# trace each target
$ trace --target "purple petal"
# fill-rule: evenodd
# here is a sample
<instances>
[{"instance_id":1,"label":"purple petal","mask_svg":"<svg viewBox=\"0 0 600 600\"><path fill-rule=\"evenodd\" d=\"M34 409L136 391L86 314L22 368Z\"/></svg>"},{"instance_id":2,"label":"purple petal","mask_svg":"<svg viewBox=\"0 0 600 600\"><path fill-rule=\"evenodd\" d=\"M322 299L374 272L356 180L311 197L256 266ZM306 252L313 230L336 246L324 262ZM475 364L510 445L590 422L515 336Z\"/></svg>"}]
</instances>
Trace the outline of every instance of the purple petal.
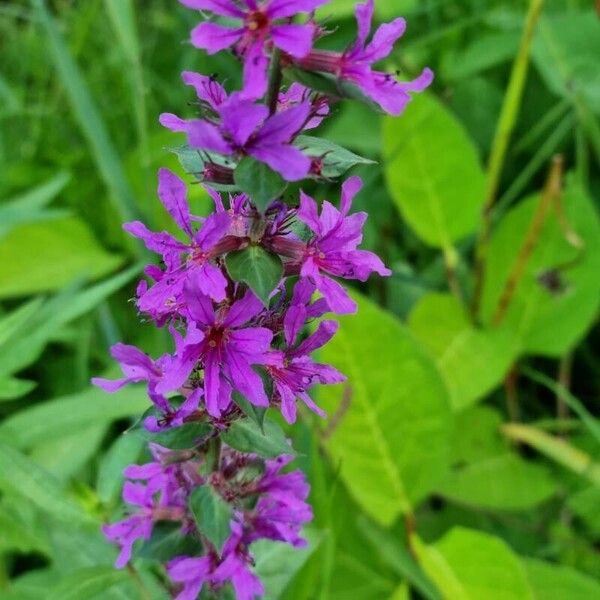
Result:
<instances>
[{"instance_id":1,"label":"purple petal","mask_svg":"<svg viewBox=\"0 0 600 600\"><path fill-rule=\"evenodd\" d=\"M159 118L159 123L169 130L176 132L186 132L188 129L188 122L175 115L171 113L162 113Z\"/></svg>"},{"instance_id":2,"label":"purple petal","mask_svg":"<svg viewBox=\"0 0 600 600\"><path fill-rule=\"evenodd\" d=\"M247 290L243 298L235 302L230 308L223 322L223 326L229 328L233 328L241 326L262 312L264 308L262 303L251 290Z\"/></svg>"},{"instance_id":3,"label":"purple petal","mask_svg":"<svg viewBox=\"0 0 600 600\"><path fill-rule=\"evenodd\" d=\"M371 26L374 13L374 0L367 0L367 2L363 4L357 4L355 8L356 19L358 26L358 35L355 47L362 49L365 45L366 41L371 29Z\"/></svg>"},{"instance_id":4,"label":"purple petal","mask_svg":"<svg viewBox=\"0 0 600 600\"><path fill-rule=\"evenodd\" d=\"M311 110L311 106L308 101L276 114L267 120L257 135L256 145L270 144L279 143L289 143L293 138L302 128L306 122Z\"/></svg>"},{"instance_id":5,"label":"purple petal","mask_svg":"<svg viewBox=\"0 0 600 600\"><path fill-rule=\"evenodd\" d=\"M200 120L193 120L188 123L188 142L192 147L227 155L231 154L233 150L229 143L225 140L216 126L206 121Z\"/></svg>"},{"instance_id":6,"label":"purple petal","mask_svg":"<svg viewBox=\"0 0 600 600\"><path fill-rule=\"evenodd\" d=\"M146 480L162 474L162 466L158 463L154 462L143 465L130 465L123 470L123 474L126 478L140 480Z\"/></svg>"},{"instance_id":7,"label":"purple petal","mask_svg":"<svg viewBox=\"0 0 600 600\"><path fill-rule=\"evenodd\" d=\"M267 117L269 112L267 106L254 104L253 100L243 99L233 96L230 100L220 107L219 113L222 119L222 128L230 134L238 146L242 147L246 144L249 138L260 125L264 122Z\"/></svg>"},{"instance_id":8,"label":"purple petal","mask_svg":"<svg viewBox=\"0 0 600 600\"><path fill-rule=\"evenodd\" d=\"M91 383L96 386L99 387L108 393L114 393L119 390L126 385L132 381L128 378L124 378L116 380L111 380L103 378L92 378Z\"/></svg>"},{"instance_id":9,"label":"purple petal","mask_svg":"<svg viewBox=\"0 0 600 600\"><path fill-rule=\"evenodd\" d=\"M270 329L264 328L247 328L230 332L228 345L238 352L248 355L260 355L268 351L273 337L273 333Z\"/></svg>"},{"instance_id":10,"label":"purple petal","mask_svg":"<svg viewBox=\"0 0 600 600\"><path fill-rule=\"evenodd\" d=\"M226 101L228 97L224 88L211 76L207 76L189 71L182 72L182 78L185 84L194 87L199 99L207 103L216 111L222 103Z\"/></svg>"},{"instance_id":11,"label":"purple petal","mask_svg":"<svg viewBox=\"0 0 600 600\"><path fill-rule=\"evenodd\" d=\"M244 98L256 100L262 98L266 93L268 82L268 69L269 59L264 49L264 45L263 41L258 41L249 47L244 56L243 90L242 95Z\"/></svg>"},{"instance_id":12,"label":"purple petal","mask_svg":"<svg viewBox=\"0 0 600 600\"><path fill-rule=\"evenodd\" d=\"M179 0L181 4L189 8L204 11L209 11L222 16L244 18L245 14L236 4L236 3L230 0Z\"/></svg>"},{"instance_id":13,"label":"purple petal","mask_svg":"<svg viewBox=\"0 0 600 600\"><path fill-rule=\"evenodd\" d=\"M158 194L163 204L175 222L191 239L194 235L191 226L190 211L187 199L187 188L185 183L173 173L167 169L161 168L159 171L159 179Z\"/></svg>"},{"instance_id":14,"label":"purple petal","mask_svg":"<svg viewBox=\"0 0 600 600\"><path fill-rule=\"evenodd\" d=\"M291 356L297 356L308 355L329 342L338 330L339 325L336 321L328 320L320 323L316 331L299 345L295 350L290 353Z\"/></svg>"},{"instance_id":15,"label":"purple petal","mask_svg":"<svg viewBox=\"0 0 600 600\"><path fill-rule=\"evenodd\" d=\"M300 207L297 214L299 219L307 225L315 234L320 235L321 233L321 223L319 218L317 204L315 200L302 191L300 193Z\"/></svg>"},{"instance_id":16,"label":"purple petal","mask_svg":"<svg viewBox=\"0 0 600 600\"><path fill-rule=\"evenodd\" d=\"M229 230L231 222L230 215L224 211L211 215L206 219L202 228L196 235L195 240L196 244L204 251L208 251L225 237Z\"/></svg>"},{"instance_id":17,"label":"purple petal","mask_svg":"<svg viewBox=\"0 0 600 600\"><path fill-rule=\"evenodd\" d=\"M406 29L406 21L402 18L398 18L391 22L380 26L374 35L372 41L366 48L364 53L361 58L371 63L374 63L387 57L392 51L396 42L404 33Z\"/></svg>"},{"instance_id":18,"label":"purple petal","mask_svg":"<svg viewBox=\"0 0 600 600\"><path fill-rule=\"evenodd\" d=\"M252 404L262 407L269 407L268 399L265 393L261 377L256 373L240 354L232 350L228 347L225 352L226 356L226 366L230 377L234 385Z\"/></svg>"},{"instance_id":19,"label":"purple petal","mask_svg":"<svg viewBox=\"0 0 600 600\"><path fill-rule=\"evenodd\" d=\"M195 47L206 50L210 54L214 54L232 46L240 39L245 29L233 29L215 23L203 22L198 25L192 30L191 37L191 42Z\"/></svg>"},{"instance_id":20,"label":"purple petal","mask_svg":"<svg viewBox=\"0 0 600 600\"><path fill-rule=\"evenodd\" d=\"M204 373L204 397L207 410L210 415L217 418L221 415L219 407L220 385L220 367L218 358L215 352L208 352L205 358Z\"/></svg>"},{"instance_id":21,"label":"purple petal","mask_svg":"<svg viewBox=\"0 0 600 600\"><path fill-rule=\"evenodd\" d=\"M208 296L217 302L223 302L226 298L226 290L228 282L220 268L206 261L200 268L194 271L195 280L199 291Z\"/></svg>"},{"instance_id":22,"label":"purple petal","mask_svg":"<svg viewBox=\"0 0 600 600\"><path fill-rule=\"evenodd\" d=\"M155 233L147 229L145 225L139 221L134 221L123 225L124 230L135 237L142 240L148 249L159 254L164 254L170 252L180 252L186 250L187 246L166 232Z\"/></svg>"},{"instance_id":23,"label":"purple petal","mask_svg":"<svg viewBox=\"0 0 600 600\"><path fill-rule=\"evenodd\" d=\"M361 190L363 186L363 182L361 178L357 176L352 176L345 181L342 186L341 199L341 214L344 216L348 215L351 208L352 202L355 197Z\"/></svg>"},{"instance_id":24,"label":"purple petal","mask_svg":"<svg viewBox=\"0 0 600 600\"><path fill-rule=\"evenodd\" d=\"M203 326L209 327L215 324L215 313L212 302L208 296L199 289L203 284L200 280L202 275L198 270L194 270L186 283L184 290L185 300L187 304L188 311L192 319Z\"/></svg>"},{"instance_id":25,"label":"purple petal","mask_svg":"<svg viewBox=\"0 0 600 600\"><path fill-rule=\"evenodd\" d=\"M345 289L337 282L327 277L320 277L315 282L319 290L323 295L327 301L332 311L337 314L355 314L358 308L356 304L348 295Z\"/></svg>"},{"instance_id":26,"label":"purple petal","mask_svg":"<svg viewBox=\"0 0 600 600\"><path fill-rule=\"evenodd\" d=\"M269 5L267 11L271 19L278 19L286 17L291 17L303 12L310 13L320 6L325 4L330 0L272 0Z\"/></svg>"},{"instance_id":27,"label":"purple petal","mask_svg":"<svg viewBox=\"0 0 600 600\"><path fill-rule=\"evenodd\" d=\"M293 345L299 334L306 322L307 316L307 311L304 304L292 304L286 312L284 319L284 330L285 340L288 346Z\"/></svg>"},{"instance_id":28,"label":"purple petal","mask_svg":"<svg viewBox=\"0 0 600 600\"><path fill-rule=\"evenodd\" d=\"M288 24L284 25L276 25L271 28L271 36L273 41L276 46L296 58L303 58L307 56L312 48L313 40L315 32L315 26L311 24Z\"/></svg>"},{"instance_id":29,"label":"purple petal","mask_svg":"<svg viewBox=\"0 0 600 600\"><path fill-rule=\"evenodd\" d=\"M277 172L285 179L290 182L303 180L309 174L311 165L311 160L295 147L279 144L265 145L256 146L248 150L249 154L258 160L265 163L272 169Z\"/></svg>"},{"instance_id":30,"label":"purple petal","mask_svg":"<svg viewBox=\"0 0 600 600\"><path fill-rule=\"evenodd\" d=\"M145 506L151 498L148 497L148 491L146 485L142 484L137 484L127 481L126 481L123 488L123 499L126 503L138 506Z\"/></svg>"}]
</instances>

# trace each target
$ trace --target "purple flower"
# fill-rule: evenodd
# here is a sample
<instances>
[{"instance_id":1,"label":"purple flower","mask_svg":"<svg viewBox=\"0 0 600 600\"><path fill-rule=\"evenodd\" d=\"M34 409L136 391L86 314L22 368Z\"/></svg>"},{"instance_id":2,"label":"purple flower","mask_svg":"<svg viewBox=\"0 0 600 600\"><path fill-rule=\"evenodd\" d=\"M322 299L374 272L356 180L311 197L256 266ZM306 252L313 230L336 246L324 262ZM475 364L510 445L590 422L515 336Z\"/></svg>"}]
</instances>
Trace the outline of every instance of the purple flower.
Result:
<instances>
[{"instance_id":1,"label":"purple flower","mask_svg":"<svg viewBox=\"0 0 600 600\"><path fill-rule=\"evenodd\" d=\"M312 114L314 115L306 124L304 129L308 130L313 129L319 126L330 111L328 100L325 96L316 95L308 88L294 81L287 90L280 93L278 101L278 111L283 111L290 107L301 104L307 101L311 101Z\"/></svg>"},{"instance_id":2,"label":"purple flower","mask_svg":"<svg viewBox=\"0 0 600 600\"><path fill-rule=\"evenodd\" d=\"M185 423L186 419L196 412L203 394L202 389L195 389L184 401L178 408L174 409L169 400L160 394L150 393L150 398L155 406L161 412L161 417L150 416L144 419L144 427L151 432L158 432L181 426Z\"/></svg>"},{"instance_id":3,"label":"purple flower","mask_svg":"<svg viewBox=\"0 0 600 600\"><path fill-rule=\"evenodd\" d=\"M311 198L302 192L298 218L310 228L316 236L306 246L301 272L302 277L310 279L325 298L332 311L338 314L352 313L356 311L356 305L341 285L322 273L344 278L366 281L373 271L382 276L388 276L392 273L374 253L356 249L362 241L362 228L368 215L364 212L348 215L353 198L361 190L362 182L359 177L351 177L342 185L341 211L326 200L323 204L321 215L319 215L316 202Z\"/></svg>"},{"instance_id":4,"label":"purple flower","mask_svg":"<svg viewBox=\"0 0 600 600\"><path fill-rule=\"evenodd\" d=\"M256 486L256 491L262 494L257 503L252 515L249 519L251 525L246 536L247 543L259 539L264 538L287 543L297 547L302 547L306 545L306 541L300 536L302 526L312 520L313 514L311 507L306 503L310 490L304 474L300 471L282 474L281 470L294 459L290 456L282 456L274 460L267 461L265 473Z\"/></svg>"},{"instance_id":5,"label":"purple flower","mask_svg":"<svg viewBox=\"0 0 600 600\"><path fill-rule=\"evenodd\" d=\"M433 82L433 73L429 68L424 69L419 77L411 82L398 82L392 74L372 70L372 65L387 57L392 51L396 42L404 33L406 26L404 19L398 18L391 22L383 25L376 31L370 43L366 43L371 29L374 10L374 0L367 0L366 4L356 4L356 17L358 25L358 36L356 42L343 53L328 51L314 51L297 63L302 69L332 73L341 80L350 82L356 85L369 97L379 104L383 110L393 115L400 115L411 100L410 92L421 92Z\"/></svg>"},{"instance_id":6,"label":"purple flower","mask_svg":"<svg viewBox=\"0 0 600 600\"><path fill-rule=\"evenodd\" d=\"M327 343L335 334L338 328L338 323L334 321L322 321L316 331L295 348L290 348L284 351L278 350L271 352L269 356L270 362L267 371L273 380L275 388L281 400L282 415L289 424L296 422L296 398L301 399L311 410L323 418L326 414L314 403L307 390L315 384L334 384L343 382L347 379L332 366L314 362L308 355ZM294 344L296 336L289 343Z\"/></svg>"},{"instance_id":7,"label":"purple flower","mask_svg":"<svg viewBox=\"0 0 600 600\"><path fill-rule=\"evenodd\" d=\"M142 288L138 303L139 309L157 318L170 313L179 305L185 282L191 277L202 291L217 301L224 301L227 282L222 270L212 262L222 252L218 245L228 233L231 224L228 213L216 213L206 218L199 232L193 232L185 183L166 168L159 171L159 181L158 194L163 204L189 241L185 244L166 232L156 233L150 231L139 221L126 224L124 229L144 242L147 248L162 255L166 268L164 273L159 271L155 285L149 289ZM186 258L182 260L184 253Z\"/></svg>"},{"instance_id":8,"label":"purple flower","mask_svg":"<svg viewBox=\"0 0 600 600\"><path fill-rule=\"evenodd\" d=\"M180 387L201 361L204 371L204 396L207 409L210 415L217 417L230 406L232 387L236 389L255 405L265 407L269 405L260 376L252 369L252 365L266 363L265 353L269 350L273 334L271 330L260 327L243 327L263 311L263 305L249 289L245 296L228 307L215 309L211 300L196 288L188 286L186 290L187 311L189 316L187 336L176 358L176 364L157 386L157 392L166 392Z\"/></svg>"},{"instance_id":9,"label":"purple flower","mask_svg":"<svg viewBox=\"0 0 600 600\"><path fill-rule=\"evenodd\" d=\"M147 381L149 389L153 390L162 377L164 368L169 362L169 356L165 355L156 361L154 361L147 355L136 347L119 343L111 347L111 355L120 365L125 377L115 380L111 380L103 378L92 378L92 383L109 393L113 393L117 391L127 384Z\"/></svg>"},{"instance_id":10,"label":"purple flower","mask_svg":"<svg viewBox=\"0 0 600 600\"><path fill-rule=\"evenodd\" d=\"M289 181L297 181L309 175L311 160L290 143L304 127L309 119L312 108L310 102L305 102L271 116L266 106L254 104L251 100L245 99L239 94L234 94L218 107L219 122L215 124L212 120L199 119L187 121L168 113L162 114L160 120L162 125L174 131L187 133L189 143L192 147L226 156L242 157L247 155L267 164Z\"/></svg>"},{"instance_id":11,"label":"purple flower","mask_svg":"<svg viewBox=\"0 0 600 600\"><path fill-rule=\"evenodd\" d=\"M218 15L241 21L240 26L233 28L209 22L198 25L192 32L191 38L194 46L205 49L210 55L233 46L244 57L244 87L247 97L255 99L261 98L265 93L267 88L268 46L271 42L286 53L297 58L302 58L308 54L312 46L315 29L313 24L276 23L277 20L290 18L300 13L309 13L328 0L244 0L245 6L233 0L180 0L182 4L193 9L210 11Z\"/></svg>"},{"instance_id":12,"label":"purple flower","mask_svg":"<svg viewBox=\"0 0 600 600\"><path fill-rule=\"evenodd\" d=\"M205 556L199 558L179 557L169 562L167 566L167 573L170 579L174 582L183 585L182 589L174 600L196 600L202 589L203 585L208 579L215 567L213 559L209 556Z\"/></svg>"},{"instance_id":13,"label":"purple flower","mask_svg":"<svg viewBox=\"0 0 600 600\"><path fill-rule=\"evenodd\" d=\"M225 544L223 550L223 560L212 576L212 581L217 584L222 584L228 581L232 583L238 600L251 600L264 594L264 588L259 578L248 568L253 564L253 560L248 551L244 535L243 526L232 520L231 525L232 534Z\"/></svg>"}]
</instances>

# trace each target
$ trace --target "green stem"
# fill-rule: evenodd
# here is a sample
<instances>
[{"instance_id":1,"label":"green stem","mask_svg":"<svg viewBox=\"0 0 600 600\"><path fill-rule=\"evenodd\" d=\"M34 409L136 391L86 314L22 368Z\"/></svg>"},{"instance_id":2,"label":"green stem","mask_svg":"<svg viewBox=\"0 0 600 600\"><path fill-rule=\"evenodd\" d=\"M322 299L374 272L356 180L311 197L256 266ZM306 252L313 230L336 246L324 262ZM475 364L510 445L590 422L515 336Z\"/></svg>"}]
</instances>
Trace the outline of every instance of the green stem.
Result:
<instances>
[{"instance_id":1,"label":"green stem","mask_svg":"<svg viewBox=\"0 0 600 600\"><path fill-rule=\"evenodd\" d=\"M496 132L489 161L486 196L483 213L483 222L479 233L476 250L475 279L475 287L472 305L472 311L474 318L478 316L484 280L485 266L492 224L492 212L499 187L510 141L520 111L530 60L530 51L536 26L542 11L544 0L531 0L518 53L514 63Z\"/></svg>"},{"instance_id":2,"label":"green stem","mask_svg":"<svg viewBox=\"0 0 600 600\"><path fill-rule=\"evenodd\" d=\"M276 114L279 95L283 79L283 75L281 67L281 52L279 49L275 48L272 55L269 73L269 79L267 95L267 104L271 115Z\"/></svg>"}]
</instances>

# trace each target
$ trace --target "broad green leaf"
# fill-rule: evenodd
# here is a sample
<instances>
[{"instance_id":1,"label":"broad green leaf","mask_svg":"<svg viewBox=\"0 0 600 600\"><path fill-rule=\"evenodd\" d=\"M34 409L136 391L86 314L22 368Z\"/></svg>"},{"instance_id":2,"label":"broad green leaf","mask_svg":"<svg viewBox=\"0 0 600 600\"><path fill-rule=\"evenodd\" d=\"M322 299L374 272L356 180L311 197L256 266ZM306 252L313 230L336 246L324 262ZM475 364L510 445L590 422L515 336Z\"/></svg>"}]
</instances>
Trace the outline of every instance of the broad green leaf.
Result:
<instances>
[{"instance_id":1,"label":"broad green leaf","mask_svg":"<svg viewBox=\"0 0 600 600\"><path fill-rule=\"evenodd\" d=\"M37 384L32 381L24 380L13 378L0 378L0 402L5 401L10 401L21 397L27 394L35 388Z\"/></svg>"},{"instance_id":2,"label":"broad green leaf","mask_svg":"<svg viewBox=\"0 0 600 600\"><path fill-rule=\"evenodd\" d=\"M534 600L523 566L518 558L501 539L479 531L455 527L440 540L433 545L427 546L415 538L415 544L421 565L437 586L445 600Z\"/></svg>"},{"instance_id":3,"label":"broad green leaf","mask_svg":"<svg viewBox=\"0 0 600 600\"><path fill-rule=\"evenodd\" d=\"M269 297L281 280L284 270L282 261L280 257L269 252L260 246L254 244L242 250L229 253L226 258L226 264L229 274L233 280L246 283L266 307L269 303Z\"/></svg>"},{"instance_id":4,"label":"broad green leaf","mask_svg":"<svg viewBox=\"0 0 600 600\"><path fill-rule=\"evenodd\" d=\"M60 583L48 591L47 600L86 600L99 597L103 595L115 585L128 581L129 573L125 570L117 570L110 567L96 566L78 570L66 576L62 577Z\"/></svg>"},{"instance_id":5,"label":"broad green leaf","mask_svg":"<svg viewBox=\"0 0 600 600\"><path fill-rule=\"evenodd\" d=\"M208 423L190 422L179 427L173 428L157 433L147 432L143 426L134 432L147 440L169 448L175 450L180 450L193 448L199 442L206 438L209 433L211 432L212 428Z\"/></svg>"},{"instance_id":6,"label":"broad green leaf","mask_svg":"<svg viewBox=\"0 0 600 600\"><path fill-rule=\"evenodd\" d=\"M600 539L600 512L598 508L600 505L600 486L589 486L575 493L568 498L567 505L572 513L585 524L587 530L591 532L595 539Z\"/></svg>"},{"instance_id":7,"label":"broad green leaf","mask_svg":"<svg viewBox=\"0 0 600 600\"><path fill-rule=\"evenodd\" d=\"M253 404L237 391L234 391L232 395L234 401L244 414L256 423L262 432L266 413L266 408L258 407Z\"/></svg>"},{"instance_id":8,"label":"broad green leaf","mask_svg":"<svg viewBox=\"0 0 600 600\"><path fill-rule=\"evenodd\" d=\"M532 426L515 423L510 423L502 426L502 432L511 440L529 445L552 460L573 472L586 478L595 485L600 485L600 463L594 461L589 454L559 438L550 435Z\"/></svg>"},{"instance_id":9,"label":"broad green leaf","mask_svg":"<svg viewBox=\"0 0 600 600\"><path fill-rule=\"evenodd\" d=\"M568 566L553 564L533 559L525 559L524 564L530 584L533 589L533 596L535 600L590 600L594 598L600 598L600 582Z\"/></svg>"},{"instance_id":10,"label":"broad green leaf","mask_svg":"<svg viewBox=\"0 0 600 600\"><path fill-rule=\"evenodd\" d=\"M335 178L341 176L354 166L368 164L374 164L374 161L360 156L324 138L303 135L297 137L294 143L300 149L307 155L311 157L324 159L321 174L327 178Z\"/></svg>"},{"instance_id":11,"label":"broad green leaf","mask_svg":"<svg viewBox=\"0 0 600 600\"><path fill-rule=\"evenodd\" d=\"M0 319L0 346L10 340L13 335L18 334L22 335L27 326L28 322L38 313L43 303L43 298L35 298L28 302L21 305L17 308Z\"/></svg>"},{"instance_id":12,"label":"broad green leaf","mask_svg":"<svg viewBox=\"0 0 600 600\"><path fill-rule=\"evenodd\" d=\"M0 275L0 298L23 296L40 292L60 289L80 277L95 279L114 271L122 262L122 258L105 251L93 237L84 223L74 218L68 218L42 223L36 223L18 226L0 241L0 262L4 265Z\"/></svg>"},{"instance_id":13,"label":"broad green leaf","mask_svg":"<svg viewBox=\"0 0 600 600\"><path fill-rule=\"evenodd\" d=\"M218 493L210 484L206 484L195 489L192 493L189 499L189 507L194 517L198 529L215 547L219 555L224 543L231 533L230 522L233 516L233 511L232 506L221 497Z\"/></svg>"},{"instance_id":14,"label":"broad green leaf","mask_svg":"<svg viewBox=\"0 0 600 600\"><path fill-rule=\"evenodd\" d=\"M243 158L235 170L234 175L234 179L237 186L248 195L259 211L263 212L269 205L273 201L282 195L287 186L286 182L280 175L265 164L249 156Z\"/></svg>"},{"instance_id":15,"label":"broad green leaf","mask_svg":"<svg viewBox=\"0 0 600 600\"><path fill-rule=\"evenodd\" d=\"M140 387L131 387L123 389L113 395L109 395L99 388L92 387L85 391L69 396L48 401L23 410L4 420L0 425L0 437L20 449L30 448L41 440L50 441L59 439L76 431L94 424L105 423L141 413L148 405L147 393Z\"/></svg>"},{"instance_id":16,"label":"broad green leaf","mask_svg":"<svg viewBox=\"0 0 600 600\"><path fill-rule=\"evenodd\" d=\"M432 354L449 390L453 409L459 411L471 405L484 397L495 387L502 382L514 359L510 334L504 330L478 329L471 324L465 310L454 297L446 294L428 294L422 298L411 314L409 320L410 329Z\"/></svg>"},{"instance_id":17,"label":"broad green leaf","mask_svg":"<svg viewBox=\"0 0 600 600\"><path fill-rule=\"evenodd\" d=\"M320 352L320 359L337 367L349 377L347 387L327 386L319 392L318 401L332 418L343 405L337 426L325 444L334 465L339 465L341 477L356 500L369 515L384 525L390 525L401 513L409 511L434 488L443 476L447 467L449 439L452 421L446 389L433 363L425 354L398 320L366 299L357 295L360 315L340 318L341 326L337 336Z\"/></svg>"},{"instance_id":18,"label":"broad green leaf","mask_svg":"<svg viewBox=\"0 0 600 600\"><path fill-rule=\"evenodd\" d=\"M600 23L597 15L591 9L584 12L569 11L555 16L545 16L540 20L533 48L533 56L537 67L549 88L555 93L570 99L577 95L581 95L596 113L600 113L600 74L598 70L598 57L600 53Z\"/></svg>"},{"instance_id":19,"label":"broad green leaf","mask_svg":"<svg viewBox=\"0 0 600 600\"><path fill-rule=\"evenodd\" d=\"M135 557L146 559L163 563L172 559L173 557L186 555L191 556L200 555L203 551L200 542L191 536L182 534L181 528L181 524L160 522L153 527L152 535L150 539L139 546L135 553Z\"/></svg>"},{"instance_id":20,"label":"broad green leaf","mask_svg":"<svg viewBox=\"0 0 600 600\"><path fill-rule=\"evenodd\" d=\"M123 469L132 463L136 463L139 456L146 444L144 439L140 436L131 433L127 435L121 435L115 440L102 459L98 470L98 474L96 482L96 491L100 500L106 504L110 504L116 501L123 486Z\"/></svg>"},{"instance_id":21,"label":"broad green leaf","mask_svg":"<svg viewBox=\"0 0 600 600\"><path fill-rule=\"evenodd\" d=\"M504 325L514 338L514 343L521 352L561 357L576 345L594 321L600 306L600 223L595 209L588 195L575 184L568 186L562 197L564 216L561 220L555 211L550 212L528 262L524 275L517 285L505 319ZM524 243L540 198L536 196L524 201L506 215L493 235L489 250L482 307L485 322L491 322L497 311L498 304ZM583 241L584 247L579 249L567 242L567 235L574 233ZM549 280L556 281L550 286Z\"/></svg>"},{"instance_id":22,"label":"broad green leaf","mask_svg":"<svg viewBox=\"0 0 600 600\"><path fill-rule=\"evenodd\" d=\"M485 198L485 178L475 147L463 127L451 113L433 96L422 94L409 104L405 113L400 119L386 118L384 122L384 150L385 172L389 191L406 221L425 242L432 246L446 248L475 231L480 219L481 208Z\"/></svg>"},{"instance_id":23,"label":"broad green leaf","mask_svg":"<svg viewBox=\"0 0 600 600\"><path fill-rule=\"evenodd\" d=\"M295 453L292 447L288 442L283 431L275 422L269 419L265 419L262 432L260 426L252 419L248 418L244 418L233 422L229 428L221 434L222 440L229 446L241 452L250 453L255 453L267 458L275 458L283 454L291 455Z\"/></svg>"},{"instance_id":24,"label":"broad green leaf","mask_svg":"<svg viewBox=\"0 0 600 600\"><path fill-rule=\"evenodd\" d=\"M410 595L410 590L408 584L400 584L394 592L390 598L390 600L410 600L411 596Z\"/></svg>"},{"instance_id":25,"label":"broad green leaf","mask_svg":"<svg viewBox=\"0 0 600 600\"><path fill-rule=\"evenodd\" d=\"M462 412L456 416L454 430L452 435L451 454L452 465L456 465L474 462L504 454L510 449L509 444L501 434L501 426L503 422L503 417L496 409L486 406L476 406Z\"/></svg>"},{"instance_id":26,"label":"broad green leaf","mask_svg":"<svg viewBox=\"0 0 600 600\"><path fill-rule=\"evenodd\" d=\"M35 518L30 506L25 507L25 514L23 514L23 503L21 498L17 496L11 496L11 498L3 497L0 507L0 530L2 534L0 538L0 554L9 551L18 551L24 554L38 552L44 555L50 554L46 535L41 526L41 520Z\"/></svg>"},{"instance_id":27,"label":"broad green leaf","mask_svg":"<svg viewBox=\"0 0 600 600\"><path fill-rule=\"evenodd\" d=\"M376 17L381 20L392 19L401 15L406 15L414 10L418 5L417 0L391 0L388 2L381 2L376 5ZM327 17L340 18L345 18L354 15L356 3L355 0L337 0L324 6L318 10L317 16L323 18Z\"/></svg>"},{"instance_id":28,"label":"broad green leaf","mask_svg":"<svg viewBox=\"0 0 600 600\"><path fill-rule=\"evenodd\" d=\"M530 509L550 499L557 492L557 486L546 468L526 461L515 455L506 453L502 455L475 461L454 469L438 487L438 492L446 498L457 503L489 509L508 510L523 510Z\"/></svg>"},{"instance_id":29,"label":"broad green leaf","mask_svg":"<svg viewBox=\"0 0 600 600\"><path fill-rule=\"evenodd\" d=\"M304 538L308 541L307 546L300 548L295 548L287 544L265 540L260 540L252 545L252 551L255 561L255 570L265 588L264 600L278 600L296 575L320 545L322 536L311 530L307 530L304 534Z\"/></svg>"},{"instance_id":30,"label":"broad green leaf","mask_svg":"<svg viewBox=\"0 0 600 600\"><path fill-rule=\"evenodd\" d=\"M90 518L83 510L69 498L61 488L59 482L49 473L32 461L19 451L0 441L0 489L7 490L19 495L32 503L42 511L60 520L75 523L89 522Z\"/></svg>"},{"instance_id":31,"label":"broad green leaf","mask_svg":"<svg viewBox=\"0 0 600 600\"><path fill-rule=\"evenodd\" d=\"M58 584L61 578L61 573L52 567L35 569L18 576L11 581L11 590L19 600L36 600L47 597L48 591ZM11 600L14 596L8 596L7 600Z\"/></svg>"}]
</instances>

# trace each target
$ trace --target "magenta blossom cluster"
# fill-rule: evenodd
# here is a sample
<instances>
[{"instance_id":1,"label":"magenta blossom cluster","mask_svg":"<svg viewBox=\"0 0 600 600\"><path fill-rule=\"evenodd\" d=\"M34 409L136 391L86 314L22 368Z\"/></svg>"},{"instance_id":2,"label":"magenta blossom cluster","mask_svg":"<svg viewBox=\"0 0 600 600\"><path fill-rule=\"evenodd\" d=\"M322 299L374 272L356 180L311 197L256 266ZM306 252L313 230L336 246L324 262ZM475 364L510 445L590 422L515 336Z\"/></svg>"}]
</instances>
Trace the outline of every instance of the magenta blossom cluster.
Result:
<instances>
[{"instance_id":1,"label":"magenta blossom cluster","mask_svg":"<svg viewBox=\"0 0 600 600\"><path fill-rule=\"evenodd\" d=\"M302 547L307 543L301 536L302 525L312 520L312 511L306 501L310 489L301 471L282 473L282 469L293 459L287 455L273 460L261 460L257 455L245 454L224 447L214 470L208 475L201 474L204 461L192 451L173 451L155 444L149 444L153 461L140 466L132 465L125 470L124 475L128 479L123 490L123 500L129 507L129 515L122 520L103 528L105 536L121 548L116 564L121 569L131 560L134 543L139 540L149 540L156 525L168 523L178 529L182 539L189 539L191 545L198 541L202 542L203 554L199 556L176 555L166 566L168 575L179 589L178 600L195 600L205 584L214 591L231 581L239 599L249 600L263 593L262 584L252 571L253 559L250 546L253 542L264 539L288 543L296 547ZM190 506L190 499L196 490L206 487L230 508L232 517L229 523L229 532L221 548L206 538L198 528Z\"/></svg>"},{"instance_id":2,"label":"magenta blossom cluster","mask_svg":"<svg viewBox=\"0 0 600 600\"><path fill-rule=\"evenodd\" d=\"M148 440L152 463L127 467L123 498L130 508L125 519L104 527L106 537L121 548L116 567L124 567L142 546L146 559L159 524L176 528L183 546L166 561L157 558L177 600L196 600L204 587L217 597L232 585L238 600L251 600L263 594L263 586L253 568L252 542L261 539L301 546L301 527L311 520L307 484L301 472L286 472L294 452L281 428L265 414L274 407L288 424L296 423L299 405L321 417L326 415L310 394L313 386L343 383L346 377L335 368L316 360L312 353L329 343L339 328L332 316L356 313L357 306L341 281L366 282L372 274L386 277L392 273L378 256L361 248L367 212L353 212L352 203L363 186L359 176L346 177L337 200L318 202L304 191L285 193L288 182L332 182L354 164L369 162L333 144L310 136L330 113L330 105L343 99L349 84L390 114L399 114L410 100L410 92L420 91L432 82L429 69L411 83L400 83L393 75L372 69L374 64L387 57L406 26L401 18L380 27L369 41L374 1L357 5L358 37L343 53L320 50L315 46L326 32L315 20L314 10L327 0L180 0L208 18L193 30L191 43L210 52L232 50L244 65L244 87L230 93L213 77L187 71L181 77L195 90L197 113L191 119L164 112L160 124L187 137L185 170L204 186L215 207L207 217L194 216L187 198L188 183L170 170L160 169L157 195L180 232L152 231L138 220L123 227L160 258L160 264L150 264L136 290L136 306L145 319L169 330L172 350L154 359L132 345L118 344L111 349L124 374L117 380L95 378L93 382L111 394L128 384L145 384L151 406L137 427ZM288 78L308 71L326 86L317 90ZM224 522L227 536L219 538ZM197 158L190 169L189 156Z\"/></svg>"}]
</instances>

